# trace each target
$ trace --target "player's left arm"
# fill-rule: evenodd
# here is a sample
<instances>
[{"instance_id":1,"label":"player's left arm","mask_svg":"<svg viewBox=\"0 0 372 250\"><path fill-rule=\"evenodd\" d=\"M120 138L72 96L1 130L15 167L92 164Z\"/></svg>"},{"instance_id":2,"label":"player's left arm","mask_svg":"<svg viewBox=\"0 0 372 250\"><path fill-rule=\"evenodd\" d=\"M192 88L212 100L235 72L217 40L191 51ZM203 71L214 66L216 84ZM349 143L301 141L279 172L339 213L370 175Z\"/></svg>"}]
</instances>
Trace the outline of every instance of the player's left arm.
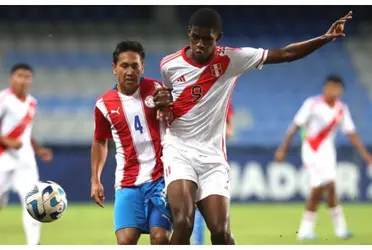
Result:
<instances>
[{"instance_id":1,"label":"player's left arm","mask_svg":"<svg viewBox=\"0 0 372 250\"><path fill-rule=\"evenodd\" d=\"M344 30L344 26L346 22L352 18L352 10L349 13L332 24L328 31L324 35L305 41L291 44L283 48L277 49L270 49L264 64L271 64L294 61L302 58L310 54L316 50L320 48L326 44L337 39L345 36Z\"/></svg>"},{"instance_id":2,"label":"player's left arm","mask_svg":"<svg viewBox=\"0 0 372 250\"><path fill-rule=\"evenodd\" d=\"M46 162L48 162L52 161L53 157L53 153L51 149L43 147L43 146L39 144L37 140L33 137L31 139L31 143L34 150L37 156L42 160Z\"/></svg>"},{"instance_id":3,"label":"player's left arm","mask_svg":"<svg viewBox=\"0 0 372 250\"><path fill-rule=\"evenodd\" d=\"M361 140L358 133L357 132L355 126L351 117L350 112L347 106L345 106L343 119L341 124L341 128L343 132L347 135L350 141L355 148L359 153L364 160L370 165L372 164L372 157Z\"/></svg>"}]
</instances>

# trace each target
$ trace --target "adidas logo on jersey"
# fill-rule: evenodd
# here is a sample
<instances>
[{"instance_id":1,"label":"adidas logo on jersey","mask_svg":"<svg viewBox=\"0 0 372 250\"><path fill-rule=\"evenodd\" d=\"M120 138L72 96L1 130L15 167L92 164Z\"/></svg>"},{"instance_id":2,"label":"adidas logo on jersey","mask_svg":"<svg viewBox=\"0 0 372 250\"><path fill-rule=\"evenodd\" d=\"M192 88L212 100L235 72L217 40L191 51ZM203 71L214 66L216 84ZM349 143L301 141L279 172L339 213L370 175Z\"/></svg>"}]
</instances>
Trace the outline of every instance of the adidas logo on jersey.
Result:
<instances>
[{"instance_id":1,"label":"adidas logo on jersey","mask_svg":"<svg viewBox=\"0 0 372 250\"><path fill-rule=\"evenodd\" d=\"M176 81L179 82L186 82L186 80L184 76L179 77Z\"/></svg>"}]
</instances>

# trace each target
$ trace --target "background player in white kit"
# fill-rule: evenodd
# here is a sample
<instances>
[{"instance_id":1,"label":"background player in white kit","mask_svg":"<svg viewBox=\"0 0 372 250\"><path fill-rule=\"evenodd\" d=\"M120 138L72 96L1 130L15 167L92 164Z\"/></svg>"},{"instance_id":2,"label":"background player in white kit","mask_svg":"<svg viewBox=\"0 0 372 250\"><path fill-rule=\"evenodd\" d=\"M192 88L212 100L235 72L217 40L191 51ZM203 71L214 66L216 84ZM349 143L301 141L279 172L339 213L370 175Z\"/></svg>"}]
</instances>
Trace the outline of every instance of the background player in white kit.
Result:
<instances>
[{"instance_id":1,"label":"background player in white kit","mask_svg":"<svg viewBox=\"0 0 372 250\"><path fill-rule=\"evenodd\" d=\"M16 64L11 68L10 87L0 92L0 209L6 205L9 191L17 191L23 208L23 223L28 245L34 245L39 244L40 234L40 223L33 219L25 209L24 200L27 193L30 189L39 179L35 157L35 153L43 160L48 162L52 160L52 154L51 150L41 147L32 136L32 126L37 104L36 99L29 94L28 91L32 83L33 70L28 64Z\"/></svg>"},{"instance_id":2,"label":"background player in white kit","mask_svg":"<svg viewBox=\"0 0 372 250\"><path fill-rule=\"evenodd\" d=\"M343 91L343 86L342 79L337 76L331 76L327 78L323 91L323 95L307 98L294 118L293 123L286 136L283 142L276 152L275 156L276 160L280 162L284 160L289 146L294 136L302 126L306 128L306 134L302 144L302 159L304 167L310 172L310 181L311 191L306 205L306 209L297 235L298 239L315 239L314 229L316 218L316 212L322 198L323 193L327 193L327 201L329 208L330 215L333 221L335 235L340 238L349 238L351 235L347 227L341 205L338 204L335 185L336 175L336 160L335 133L339 127L349 137L350 141L368 164L372 164L372 157L367 151L356 132L348 107L339 99L342 95Z\"/></svg>"},{"instance_id":3,"label":"background player in white kit","mask_svg":"<svg viewBox=\"0 0 372 250\"><path fill-rule=\"evenodd\" d=\"M171 244L190 244L190 237L192 233L194 220L195 201L202 214L211 233L212 244L235 244L230 231L230 220L229 216L230 198L229 167L226 159L225 148L226 115L228 102L238 76L255 68L261 69L263 65L293 61L304 57L331 41L344 36L344 25L352 16L351 12L334 23L325 34L307 41L291 44L283 48L266 50L262 49L217 47L216 43L222 38L222 22L218 13L210 9L200 9L192 15L188 31L189 39L189 45L177 52L164 58L160 66L164 85L172 90L174 120L169 127L164 138L163 158L168 196L172 211L174 229L171 239Z\"/></svg>"}]
</instances>

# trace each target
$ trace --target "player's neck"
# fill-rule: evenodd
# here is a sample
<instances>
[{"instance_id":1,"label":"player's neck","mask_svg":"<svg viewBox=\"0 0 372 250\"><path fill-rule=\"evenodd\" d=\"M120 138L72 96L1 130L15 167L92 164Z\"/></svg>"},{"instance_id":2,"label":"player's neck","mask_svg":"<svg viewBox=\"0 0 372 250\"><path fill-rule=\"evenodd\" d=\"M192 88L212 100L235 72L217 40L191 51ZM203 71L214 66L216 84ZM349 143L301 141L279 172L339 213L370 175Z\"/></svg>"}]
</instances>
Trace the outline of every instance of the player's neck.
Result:
<instances>
[{"instance_id":1,"label":"player's neck","mask_svg":"<svg viewBox=\"0 0 372 250\"><path fill-rule=\"evenodd\" d=\"M117 88L118 92L122 94L127 96L131 96L138 90L139 86L136 86L138 87L132 89L128 89L124 87L123 87L119 84L118 83Z\"/></svg>"},{"instance_id":2,"label":"player's neck","mask_svg":"<svg viewBox=\"0 0 372 250\"><path fill-rule=\"evenodd\" d=\"M322 98L324 99L325 103L331 107L334 107L337 101L336 99L330 99L326 97Z\"/></svg>"},{"instance_id":3,"label":"player's neck","mask_svg":"<svg viewBox=\"0 0 372 250\"><path fill-rule=\"evenodd\" d=\"M211 54L205 61L201 62L197 61L193 54L192 55L192 51L190 47L185 51L185 54L188 59L192 61L196 64L203 65L208 63L213 59L214 55L215 54Z\"/></svg>"},{"instance_id":4,"label":"player's neck","mask_svg":"<svg viewBox=\"0 0 372 250\"><path fill-rule=\"evenodd\" d=\"M21 91L15 91L14 88L11 88L12 93L19 99L22 101L24 101L26 98L27 94L25 92Z\"/></svg>"}]
</instances>

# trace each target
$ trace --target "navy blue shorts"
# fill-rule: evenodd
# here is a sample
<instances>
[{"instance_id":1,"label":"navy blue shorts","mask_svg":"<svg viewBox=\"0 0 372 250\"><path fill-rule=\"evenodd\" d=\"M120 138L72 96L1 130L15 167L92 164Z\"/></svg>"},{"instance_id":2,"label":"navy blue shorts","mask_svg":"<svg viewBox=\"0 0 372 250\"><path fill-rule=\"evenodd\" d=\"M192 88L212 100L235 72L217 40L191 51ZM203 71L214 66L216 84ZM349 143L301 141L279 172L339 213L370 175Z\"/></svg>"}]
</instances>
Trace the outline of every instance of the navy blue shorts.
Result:
<instances>
[{"instance_id":1,"label":"navy blue shorts","mask_svg":"<svg viewBox=\"0 0 372 250\"><path fill-rule=\"evenodd\" d=\"M115 232L121 229L128 228L136 228L140 229L142 233L148 233L152 227L160 227L170 231L172 230L171 217L171 213L165 190L164 178L161 178L153 182L146 183L140 186L132 187L127 187L119 189L115 192L114 217Z\"/></svg>"}]
</instances>

